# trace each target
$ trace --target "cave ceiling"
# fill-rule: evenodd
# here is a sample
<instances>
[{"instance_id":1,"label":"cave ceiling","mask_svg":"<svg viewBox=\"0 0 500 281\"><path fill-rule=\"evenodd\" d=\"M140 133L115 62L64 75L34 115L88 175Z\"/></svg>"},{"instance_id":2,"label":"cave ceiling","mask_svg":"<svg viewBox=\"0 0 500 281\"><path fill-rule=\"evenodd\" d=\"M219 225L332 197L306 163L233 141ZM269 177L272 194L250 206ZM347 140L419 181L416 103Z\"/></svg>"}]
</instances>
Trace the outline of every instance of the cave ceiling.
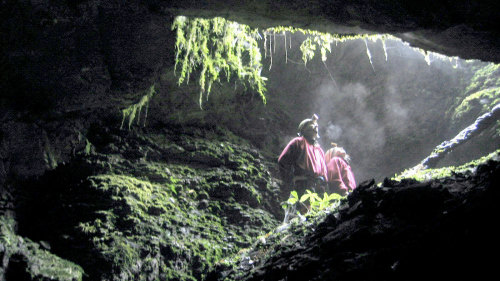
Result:
<instances>
[{"instance_id":1,"label":"cave ceiling","mask_svg":"<svg viewBox=\"0 0 500 281\"><path fill-rule=\"evenodd\" d=\"M312 29L332 33L388 33L396 36L416 47L450 56L457 56L464 59L476 59L500 63L499 14L500 2L493 0L470 1L466 0L449 1L433 0L411 0L405 1L383 0L354 1L322 0L307 1L299 0L264 0L260 1L252 0L245 1L239 0L212 0L208 1L188 0L180 1L150 1L155 8L169 13L190 16L210 17L219 16L256 27L268 27L280 25Z\"/></svg>"},{"instance_id":2,"label":"cave ceiling","mask_svg":"<svg viewBox=\"0 0 500 281\"><path fill-rule=\"evenodd\" d=\"M413 0L405 1L384 0L372 1L293 0L289 1L251 0L126 0L99 1L91 0L53 1L49 0L29 1L0 1L0 88L9 89L2 94L6 104L15 104L17 108L59 108L64 111L78 110L82 108L118 107L122 108L136 102L144 90L149 88L165 70L174 65L174 45L175 35L169 26L176 15L203 17L221 17L259 28L278 26L290 26L340 34L363 34L388 33L400 38L416 47L446 55L499 63L500 59L499 19L500 1L489 0L471 1L462 0L450 1Z\"/></svg>"}]
</instances>

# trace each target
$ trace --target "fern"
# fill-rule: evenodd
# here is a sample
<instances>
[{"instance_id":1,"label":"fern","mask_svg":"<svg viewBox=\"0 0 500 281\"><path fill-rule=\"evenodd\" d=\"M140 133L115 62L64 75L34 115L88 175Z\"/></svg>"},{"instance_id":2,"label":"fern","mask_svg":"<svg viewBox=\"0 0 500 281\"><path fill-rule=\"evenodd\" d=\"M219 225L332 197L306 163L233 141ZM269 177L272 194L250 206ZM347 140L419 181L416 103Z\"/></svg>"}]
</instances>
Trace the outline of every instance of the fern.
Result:
<instances>
[{"instance_id":1,"label":"fern","mask_svg":"<svg viewBox=\"0 0 500 281\"><path fill-rule=\"evenodd\" d=\"M316 213L336 204L334 203L338 203L343 197L340 195L335 193L329 194L325 192L324 193L322 198L316 193L309 190L306 190L306 194L302 195L300 199L300 202L304 202L309 201L310 207L310 211L308 212Z\"/></svg>"}]
</instances>

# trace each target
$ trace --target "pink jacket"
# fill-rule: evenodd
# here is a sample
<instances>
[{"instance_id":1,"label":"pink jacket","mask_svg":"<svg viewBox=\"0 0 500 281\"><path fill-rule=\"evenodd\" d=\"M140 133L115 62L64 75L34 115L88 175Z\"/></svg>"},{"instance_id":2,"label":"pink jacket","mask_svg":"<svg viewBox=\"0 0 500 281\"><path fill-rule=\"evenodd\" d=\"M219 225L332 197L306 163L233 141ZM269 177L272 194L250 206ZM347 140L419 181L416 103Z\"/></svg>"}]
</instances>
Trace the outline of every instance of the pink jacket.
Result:
<instances>
[{"instance_id":1,"label":"pink jacket","mask_svg":"<svg viewBox=\"0 0 500 281\"><path fill-rule=\"evenodd\" d=\"M302 171L298 171L296 170L294 175L288 175L291 176L298 176L297 172L302 172L301 176L305 173L317 176L323 176L327 181L327 174L326 165L324 161L324 153L320 146L311 144L303 137L296 137L289 142L279 157L278 161L280 168L286 172L289 172L292 166L299 167Z\"/></svg>"},{"instance_id":2,"label":"pink jacket","mask_svg":"<svg viewBox=\"0 0 500 281\"><path fill-rule=\"evenodd\" d=\"M328 180L329 184L335 188L339 188L347 191L351 191L356 188L356 184L355 179L350 166L343 158L335 156L327 164Z\"/></svg>"}]
</instances>

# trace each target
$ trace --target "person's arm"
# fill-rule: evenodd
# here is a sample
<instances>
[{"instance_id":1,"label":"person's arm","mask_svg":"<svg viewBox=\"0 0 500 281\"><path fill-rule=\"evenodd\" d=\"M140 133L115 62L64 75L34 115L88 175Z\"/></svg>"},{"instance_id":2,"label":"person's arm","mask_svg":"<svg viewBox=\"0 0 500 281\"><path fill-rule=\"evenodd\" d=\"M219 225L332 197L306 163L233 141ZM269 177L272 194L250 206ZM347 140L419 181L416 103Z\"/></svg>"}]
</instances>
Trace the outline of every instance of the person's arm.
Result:
<instances>
[{"instance_id":1,"label":"person's arm","mask_svg":"<svg viewBox=\"0 0 500 281\"><path fill-rule=\"evenodd\" d=\"M356 187L356 184L354 175L350 166L348 164L345 170L345 179L344 181L349 189L349 191L353 191Z\"/></svg>"},{"instance_id":2,"label":"person's arm","mask_svg":"<svg viewBox=\"0 0 500 281\"><path fill-rule=\"evenodd\" d=\"M321 148L319 149L321 154L320 163L321 168L322 172L321 173L323 177L325 182L328 182L328 173L327 164L325 160L325 155L322 149Z\"/></svg>"},{"instance_id":3,"label":"person's arm","mask_svg":"<svg viewBox=\"0 0 500 281\"><path fill-rule=\"evenodd\" d=\"M348 191L352 192L356 187L356 182L355 184L354 176L352 172L351 167L344 161L343 160L341 164L342 168L342 180L344 187L345 190Z\"/></svg>"},{"instance_id":4,"label":"person's arm","mask_svg":"<svg viewBox=\"0 0 500 281\"><path fill-rule=\"evenodd\" d=\"M291 183L293 177L293 173L294 165L296 161L299 154L299 149L297 139L294 139L288 143L288 144L282 152L278 159L278 163L281 176L283 181L287 183Z\"/></svg>"}]
</instances>

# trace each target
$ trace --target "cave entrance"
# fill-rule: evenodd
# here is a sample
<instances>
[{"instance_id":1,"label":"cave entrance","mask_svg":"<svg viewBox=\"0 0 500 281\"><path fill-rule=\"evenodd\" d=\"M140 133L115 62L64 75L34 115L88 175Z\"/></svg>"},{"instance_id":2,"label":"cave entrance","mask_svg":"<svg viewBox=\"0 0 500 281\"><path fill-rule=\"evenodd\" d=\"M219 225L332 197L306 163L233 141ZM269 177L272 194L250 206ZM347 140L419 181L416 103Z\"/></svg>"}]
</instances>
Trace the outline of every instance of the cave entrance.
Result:
<instances>
[{"instance_id":1,"label":"cave entrance","mask_svg":"<svg viewBox=\"0 0 500 281\"><path fill-rule=\"evenodd\" d=\"M249 122L245 123L250 138L257 136L256 143L264 142L275 146L275 151L279 151L293 136L296 123L316 112L320 117L321 144L325 151L331 142L341 144L351 156L359 180L374 178L379 180L399 172L402 168L414 166L431 153L438 144L453 137L483 114L491 110L500 100L500 71L498 65L474 60L464 60L418 49L391 35L348 35L329 34L287 27L281 27L259 30L218 18L212 20L178 17L173 26L177 28L177 69L180 83L185 82L192 70L193 75L200 75L200 103L207 98L211 91L241 93L250 89L263 95L260 83L265 83L265 109L260 111L260 118L268 121L265 127L273 132L271 136L257 133L263 122ZM471 143L443 161L443 165L455 165L467 162L498 149L498 124L493 123ZM219 87L209 81L215 77L210 72L212 66L216 71L215 80L230 76L223 67L229 68L238 64L228 82L234 87L229 88ZM207 109L222 101L215 96L213 105L207 102ZM225 64L217 65L217 58L226 58ZM239 104L231 119L242 112ZM234 80L239 77L243 81L243 87ZM290 123L283 127L283 121Z\"/></svg>"}]
</instances>

